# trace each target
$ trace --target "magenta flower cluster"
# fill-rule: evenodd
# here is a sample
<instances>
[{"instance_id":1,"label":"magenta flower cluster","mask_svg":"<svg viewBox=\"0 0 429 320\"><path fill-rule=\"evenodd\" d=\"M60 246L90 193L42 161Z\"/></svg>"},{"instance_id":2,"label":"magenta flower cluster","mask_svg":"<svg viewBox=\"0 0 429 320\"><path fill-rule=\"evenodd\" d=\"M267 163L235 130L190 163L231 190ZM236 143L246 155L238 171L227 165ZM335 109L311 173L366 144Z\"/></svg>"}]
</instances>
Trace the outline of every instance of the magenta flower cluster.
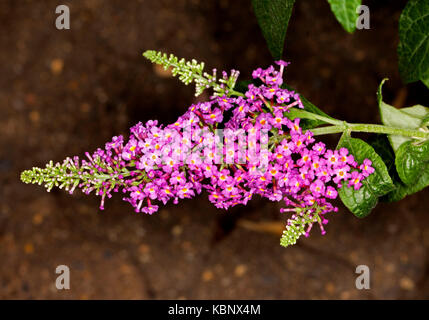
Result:
<instances>
[{"instance_id":1,"label":"magenta flower cluster","mask_svg":"<svg viewBox=\"0 0 429 320\"><path fill-rule=\"evenodd\" d=\"M313 225L318 224L323 232L326 222L325 213L338 210L329 201L337 197L339 188L343 185L359 189L364 179L374 172L370 160L366 159L362 164L358 164L347 149L330 150L321 142L316 142L311 131L302 131L299 119L290 120L287 116L290 108L304 108L297 93L281 88L283 72L287 63L278 60L279 71L272 66L267 69L258 69L253 72L253 78L262 84L258 86L251 84L243 96L233 97L212 97L210 101L191 105L187 111L176 122L164 127L155 121L149 121L145 124L139 123L132 128L128 141L120 135L91 155L87 154L88 160L70 160L67 164L69 176L75 170L80 184L74 184L69 191L79 187L87 194L94 191L102 197L100 209L104 209L104 200L115 192L123 192L125 201L129 202L137 212L152 214L159 210L159 205L171 201L176 205L180 199L191 198L206 189L210 201L218 208L226 209L239 204L245 205L255 194L273 201L284 201L284 207L280 212L294 212L288 222L283 241L287 244L294 243L302 233L307 236Z\"/></svg>"}]
</instances>

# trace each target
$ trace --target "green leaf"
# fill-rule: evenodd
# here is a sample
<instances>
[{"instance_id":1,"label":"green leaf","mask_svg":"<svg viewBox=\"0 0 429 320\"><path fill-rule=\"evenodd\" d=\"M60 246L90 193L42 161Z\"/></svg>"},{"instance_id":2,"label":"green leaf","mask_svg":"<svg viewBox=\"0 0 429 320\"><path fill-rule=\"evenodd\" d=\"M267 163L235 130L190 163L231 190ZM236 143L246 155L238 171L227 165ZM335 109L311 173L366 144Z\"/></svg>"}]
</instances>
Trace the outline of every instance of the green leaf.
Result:
<instances>
[{"instance_id":1,"label":"green leaf","mask_svg":"<svg viewBox=\"0 0 429 320\"><path fill-rule=\"evenodd\" d=\"M303 104L305 110L309 112L317 114L328 118L333 119L332 117L331 117L313 104L307 99L305 97L298 93ZM301 119L300 124L301 128L304 130L315 128L325 123L324 121L316 119L315 120L311 119ZM294 88L293 88L288 85L284 84L280 87L288 89L290 91L294 91L296 92ZM293 116L292 119L293 121Z\"/></svg>"},{"instance_id":2,"label":"green leaf","mask_svg":"<svg viewBox=\"0 0 429 320\"><path fill-rule=\"evenodd\" d=\"M248 90L248 85L252 84L252 81L250 80L240 80L242 81L238 81L233 89L239 92L244 93Z\"/></svg>"},{"instance_id":3,"label":"green leaf","mask_svg":"<svg viewBox=\"0 0 429 320\"><path fill-rule=\"evenodd\" d=\"M421 81L425 84L428 89L429 89L429 78L425 79L421 79Z\"/></svg>"},{"instance_id":4,"label":"green leaf","mask_svg":"<svg viewBox=\"0 0 429 320\"><path fill-rule=\"evenodd\" d=\"M395 155L393 150L389 142L388 138L386 134L375 134L368 139L368 143L373 147L375 151L382 159L386 166L391 177L393 177L392 173L396 173L395 162Z\"/></svg>"},{"instance_id":5,"label":"green leaf","mask_svg":"<svg viewBox=\"0 0 429 320\"><path fill-rule=\"evenodd\" d=\"M416 129L421 127L425 125L425 121L429 120L427 117L429 117L429 108L419 105L414 106L406 108L398 109L383 102L382 91L382 87L384 83L387 79L383 79L380 85L377 93L380 113L381 117L382 123L388 126L393 127L407 129ZM401 145L406 142L414 139L408 137L393 135L389 135L389 139L392 146L395 152L396 152Z\"/></svg>"},{"instance_id":6,"label":"green leaf","mask_svg":"<svg viewBox=\"0 0 429 320\"><path fill-rule=\"evenodd\" d=\"M338 148L344 147L348 149L358 163L362 163L365 158L371 159L375 172L361 182L363 184L359 190L356 190L352 187L348 187L345 183L339 191L340 198L350 211L360 218L367 216L370 212L378 203L378 198L388 193L394 189L394 186L392 180L389 175L388 170L382 159L369 144L360 139L352 138L346 136L341 141Z\"/></svg>"},{"instance_id":7,"label":"green leaf","mask_svg":"<svg viewBox=\"0 0 429 320\"><path fill-rule=\"evenodd\" d=\"M408 186L399 181L395 181L395 183L396 189L387 195L387 201L393 202L401 200L407 196L413 194L422 190L428 186L429 186L429 170L425 169L427 170L423 171L416 181L412 185Z\"/></svg>"},{"instance_id":8,"label":"green leaf","mask_svg":"<svg viewBox=\"0 0 429 320\"><path fill-rule=\"evenodd\" d=\"M395 189L384 196L380 198L380 200L390 202L395 202L401 200L408 195L410 195L419 191L420 191L429 185L429 170L424 170L414 183L408 186L403 183L400 178L397 172L395 164L395 156L394 152L389 143L388 139L386 135L376 135L374 139L370 139L369 143L372 145L377 154L379 154L386 165L388 169L389 174L392 179L395 186Z\"/></svg>"},{"instance_id":9,"label":"green leaf","mask_svg":"<svg viewBox=\"0 0 429 320\"><path fill-rule=\"evenodd\" d=\"M267 43L269 49L272 55L276 59L280 59L282 56L285 38L289 20L290 18L295 0L252 0L252 3L254 11L263 35Z\"/></svg>"},{"instance_id":10,"label":"green leaf","mask_svg":"<svg viewBox=\"0 0 429 320\"><path fill-rule=\"evenodd\" d=\"M429 114L423 118L421 126L428 126L429 124Z\"/></svg>"},{"instance_id":11,"label":"green leaf","mask_svg":"<svg viewBox=\"0 0 429 320\"><path fill-rule=\"evenodd\" d=\"M352 33L356 30L356 22L358 18L357 8L361 5L362 0L326 0L329 2L332 12L335 14L336 18L347 32Z\"/></svg>"},{"instance_id":12,"label":"green leaf","mask_svg":"<svg viewBox=\"0 0 429 320\"><path fill-rule=\"evenodd\" d=\"M378 133L374 139L370 139L368 142L374 149L377 154L380 155L388 170L388 172L393 182L395 189L384 196L380 197L380 201L388 202L398 201L394 198L400 194L396 192L403 186L405 186L400 179L395 166L395 155L388 138L387 135L378 135ZM406 196L405 193L399 200ZM395 197L394 194L398 194Z\"/></svg>"},{"instance_id":13,"label":"green leaf","mask_svg":"<svg viewBox=\"0 0 429 320\"><path fill-rule=\"evenodd\" d=\"M396 154L395 165L400 178L406 185L410 185L415 183L421 174L429 169L429 140L423 143L417 144L408 141L400 146Z\"/></svg>"},{"instance_id":14,"label":"green leaf","mask_svg":"<svg viewBox=\"0 0 429 320\"><path fill-rule=\"evenodd\" d=\"M414 82L420 80L429 88L429 1L425 0L410 0L402 12L399 21L399 35L400 41L398 46L399 66L399 71L405 83Z\"/></svg>"}]
</instances>

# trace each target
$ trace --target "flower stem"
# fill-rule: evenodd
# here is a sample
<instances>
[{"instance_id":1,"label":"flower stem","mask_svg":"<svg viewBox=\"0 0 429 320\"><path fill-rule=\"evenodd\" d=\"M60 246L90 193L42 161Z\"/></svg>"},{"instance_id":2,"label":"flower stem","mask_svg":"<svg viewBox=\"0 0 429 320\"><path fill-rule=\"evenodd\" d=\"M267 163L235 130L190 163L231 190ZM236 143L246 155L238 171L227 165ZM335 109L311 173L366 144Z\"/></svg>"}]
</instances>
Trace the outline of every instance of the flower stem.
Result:
<instances>
[{"instance_id":1,"label":"flower stem","mask_svg":"<svg viewBox=\"0 0 429 320\"><path fill-rule=\"evenodd\" d=\"M236 91L232 89L229 89L228 92L228 96L234 95L237 96L245 97L245 95L243 93Z\"/></svg>"},{"instance_id":2,"label":"flower stem","mask_svg":"<svg viewBox=\"0 0 429 320\"><path fill-rule=\"evenodd\" d=\"M313 120L320 120L324 122L325 123L331 124L336 126L339 125L343 125L344 122L333 118L321 115L303 110L302 109L292 108L289 113L292 117L293 118L303 118Z\"/></svg>"},{"instance_id":3,"label":"flower stem","mask_svg":"<svg viewBox=\"0 0 429 320\"><path fill-rule=\"evenodd\" d=\"M321 135L331 134L340 133L344 132L346 130L345 126L341 125L334 125L332 126L328 126L311 129L310 130L313 134L314 136Z\"/></svg>"},{"instance_id":4,"label":"flower stem","mask_svg":"<svg viewBox=\"0 0 429 320\"><path fill-rule=\"evenodd\" d=\"M311 129L314 135L321 135L338 133L342 133L346 131L353 132L380 133L385 134L396 135L420 139L429 139L429 132L418 129L410 129L386 126L385 125L371 124L350 123L314 113L299 109L294 108L289 111L293 118L302 118L314 120L319 120L333 125Z\"/></svg>"},{"instance_id":5,"label":"flower stem","mask_svg":"<svg viewBox=\"0 0 429 320\"><path fill-rule=\"evenodd\" d=\"M429 139L429 132L413 129L408 129L392 127L387 126L383 125L371 124L355 124L345 123L342 125L337 125L322 127L311 129L314 135L323 135L328 134L341 133L347 130L350 130L350 132L356 132L377 133L395 135L404 136L414 138Z\"/></svg>"},{"instance_id":6,"label":"flower stem","mask_svg":"<svg viewBox=\"0 0 429 320\"><path fill-rule=\"evenodd\" d=\"M392 127L382 125L372 124L349 124L351 130L357 132L364 132L381 133L395 135L399 135L408 137L419 138L429 138L429 133L422 131L414 129L408 129Z\"/></svg>"}]
</instances>

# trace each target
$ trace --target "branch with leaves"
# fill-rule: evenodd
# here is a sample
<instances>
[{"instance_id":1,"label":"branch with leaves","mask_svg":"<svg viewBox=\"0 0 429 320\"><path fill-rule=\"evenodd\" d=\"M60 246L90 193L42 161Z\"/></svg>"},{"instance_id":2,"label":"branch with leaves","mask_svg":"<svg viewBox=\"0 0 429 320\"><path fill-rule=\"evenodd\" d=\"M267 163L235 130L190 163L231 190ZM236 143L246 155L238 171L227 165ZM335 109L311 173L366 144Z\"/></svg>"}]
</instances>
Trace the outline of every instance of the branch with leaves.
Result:
<instances>
[{"instance_id":1,"label":"branch with leaves","mask_svg":"<svg viewBox=\"0 0 429 320\"><path fill-rule=\"evenodd\" d=\"M429 2L426 0L409 0L400 17L399 24L399 35L400 41L398 45L399 71L404 82L409 83L420 80L429 88ZM275 59L282 58L285 39L288 26L292 13L295 2L295 0L252 0L253 8L263 35L267 43L268 48ZM347 32L352 33L356 31L356 25L359 20L359 9L362 4L362 0L327 0L333 13L340 24Z\"/></svg>"},{"instance_id":2,"label":"branch with leaves","mask_svg":"<svg viewBox=\"0 0 429 320\"><path fill-rule=\"evenodd\" d=\"M44 185L49 192L54 186L72 193L79 188L86 194L94 193L101 198L100 209L104 209L105 200L120 191L136 211L152 214L158 211L159 206L171 201L176 205L181 199L192 198L204 190L209 194L209 199L217 208L226 209L236 205L245 205L256 195L275 202L283 201L282 213L291 213L280 241L282 246L292 245L302 236L308 236L313 226L318 225L324 235L328 213L339 211L330 201L339 196L346 207L356 216L361 218L367 216L379 201L398 201L429 186L429 108L421 105L397 109L385 103L382 96L383 80L379 87L377 97L382 124L351 123L334 118L322 111L282 81L286 63L282 59L266 69L257 68L252 74L253 80L238 82L239 71L223 72L219 78L215 69L211 74L204 71L204 63L180 59L173 55L149 50L143 54L147 59L168 69L186 85L194 82L197 95L210 88L213 94L209 101L194 104L174 123L164 126L155 121L141 122L131 128L129 137L117 136L93 153L86 153L84 159L74 157L55 164L51 161L43 168L33 168L22 173L21 180L26 183ZM429 3L424 0L410 0L400 18L399 68L404 81L409 82L420 80L428 86L429 72ZM253 7L270 51L276 59L282 57L285 35L295 0L252 0ZM332 10L345 29L350 32L355 30L356 6L362 4L360 0L328 0ZM329 134L341 134L336 150L331 150L314 137ZM241 149L240 139L218 133L224 129L239 132L238 136L245 137L248 148ZM372 134L372 139L367 141L351 136L360 132ZM250 146L260 153L256 159ZM219 143L225 139L227 147Z\"/></svg>"},{"instance_id":3,"label":"branch with leaves","mask_svg":"<svg viewBox=\"0 0 429 320\"><path fill-rule=\"evenodd\" d=\"M382 102L381 88L384 82L380 85L378 96L383 124L355 124L335 119L323 112L283 83L283 73L287 63L281 60L276 62L280 69L276 71L273 65L266 69L257 68L253 73L253 83L249 83L241 92L234 87L239 73L233 70L228 78L225 72L221 79L203 72L204 64L148 50L143 55L153 62L172 69L172 73L186 84L196 83L196 95L211 87L214 93L210 101L191 105L186 113L174 123L164 127L153 121L132 127L128 141L120 135L92 154L86 153L86 159L68 158L61 163L49 162L44 169L36 168L22 172L21 178L24 183L44 184L48 191L55 187L63 188L71 193L77 188L88 194L92 192L101 197L100 209L104 208L105 200L118 192L125 194L124 200L131 203L137 212L152 214L158 211L159 204L193 197L204 190L209 193L209 199L216 207L226 209L239 204L246 205L255 194L273 201L285 201L281 212L291 213L280 242L284 246L294 245L301 235L307 236L314 225L319 225L323 235L327 221L326 213L339 210L328 201L339 196L345 205L359 218L368 215L380 199L398 200L429 185L428 169L429 153L429 108L418 106L398 110ZM255 137L247 142L257 146L263 157L253 158L249 149L239 149L239 142L228 136L229 144L213 154L213 142L221 138L215 135L221 127L231 130L245 130ZM342 133L336 150L330 150L321 142L316 142L315 136ZM350 137L353 132L373 133L385 141L373 146L360 139ZM391 152L376 152L381 147L394 151L393 161ZM232 153L233 162L223 161ZM241 155L245 162L237 161L236 154ZM268 141L263 141L263 132L267 132ZM265 165L260 166L262 159L266 159Z\"/></svg>"}]
</instances>

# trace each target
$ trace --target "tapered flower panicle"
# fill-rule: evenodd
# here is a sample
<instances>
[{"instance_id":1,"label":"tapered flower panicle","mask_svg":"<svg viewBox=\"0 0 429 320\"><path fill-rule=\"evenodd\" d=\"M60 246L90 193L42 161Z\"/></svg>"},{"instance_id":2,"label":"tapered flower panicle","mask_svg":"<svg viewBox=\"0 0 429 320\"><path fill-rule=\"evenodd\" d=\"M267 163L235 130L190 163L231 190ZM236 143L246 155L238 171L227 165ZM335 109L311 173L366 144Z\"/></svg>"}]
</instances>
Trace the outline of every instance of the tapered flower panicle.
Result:
<instances>
[{"instance_id":1,"label":"tapered flower panicle","mask_svg":"<svg viewBox=\"0 0 429 320\"><path fill-rule=\"evenodd\" d=\"M234 73L228 78L224 73L222 85L214 84L215 80L202 73L204 65L193 62L189 63L148 51L146 57L167 67L173 66L173 72L179 74L185 83L195 82L199 85L212 86L218 95L206 102L194 104L175 122L164 127L155 121L149 121L145 124L139 123L132 127L128 139L118 136L92 154L86 154L86 159L68 158L61 164L50 163L43 169L36 168L23 172L21 178L26 183L44 183L48 191L53 187L61 187L72 193L77 187L87 194L93 192L102 198L100 208L104 208L104 201L114 193L121 192L124 200L130 203L136 211L152 214L158 211L160 205L171 201L176 204L182 199L191 198L205 190L210 201L218 208L226 209L239 204L245 205L256 195L275 201L285 201L281 212L293 212L280 241L283 246L294 244L301 235L308 235L314 224L320 225L321 233L325 234L326 213L338 210L329 201L337 197L337 189L344 184L359 189L362 181L374 171L368 158L360 166L345 148L330 151L322 142L316 142L311 131L302 131L299 119L290 120L288 116L290 108L303 108L300 98L295 92L281 88L283 71L288 64L279 60L280 72L271 66L267 69L258 69L253 72L253 77L263 84L257 86L250 84L244 94L231 94L238 73Z\"/></svg>"}]
</instances>

